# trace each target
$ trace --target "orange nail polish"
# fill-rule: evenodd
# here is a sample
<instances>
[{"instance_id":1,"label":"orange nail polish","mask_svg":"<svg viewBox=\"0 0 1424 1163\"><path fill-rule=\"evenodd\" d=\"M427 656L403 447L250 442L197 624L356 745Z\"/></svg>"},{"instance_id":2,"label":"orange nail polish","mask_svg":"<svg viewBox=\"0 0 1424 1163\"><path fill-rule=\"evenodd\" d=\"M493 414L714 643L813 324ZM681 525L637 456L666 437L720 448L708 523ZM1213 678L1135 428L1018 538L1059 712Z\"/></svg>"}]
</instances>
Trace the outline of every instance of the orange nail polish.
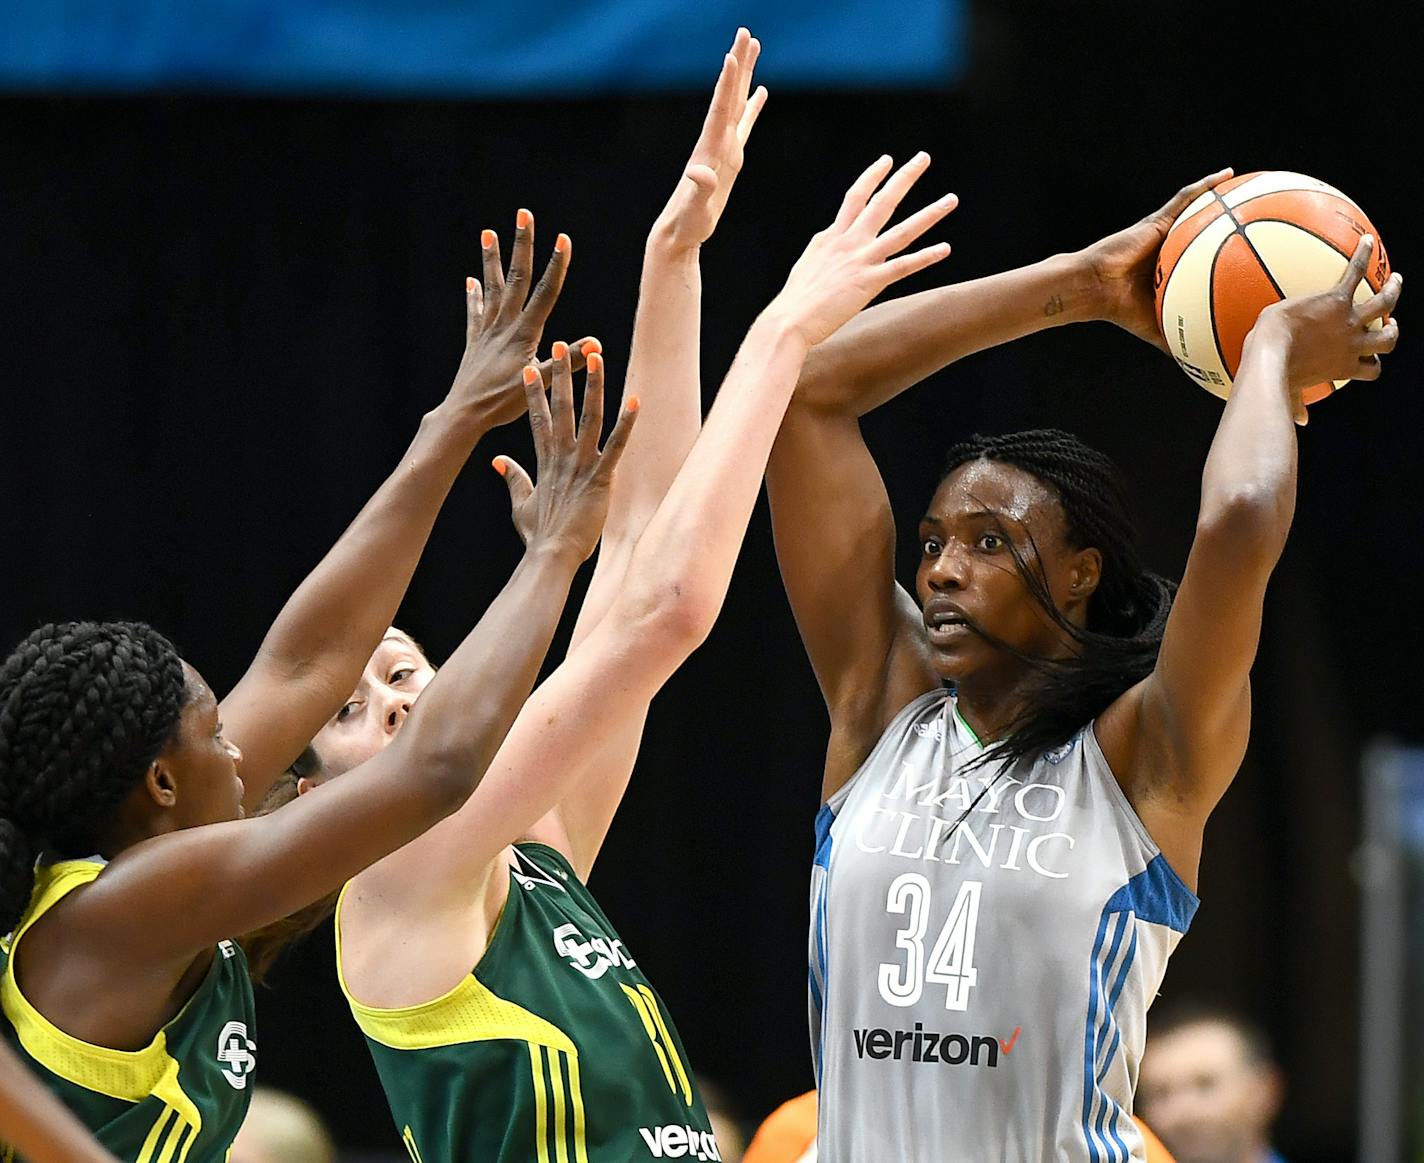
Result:
<instances>
[{"instance_id":1,"label":"orange nail polish","mask_svg":"<svg viewBox=\"0 0 1424 1163\"><path fill-rule=\"evenodd\" d=\"M473 277L467 276L466 281L466 291L468 295L474 293L475 281Z\"/></svg>"},{"instance_id":2,"label":"orange nail polish","mask_svg":"<svg viewBox=\"0 0 1424 1163\"><path fill-rule=\"evenodd\" d=\"M516 216L517 227L521 229L527 229L532 222L532 213L526 209L519 209Z\"/></svg>"},{"instance_id":3,"label":"orange nail polish","mask_svg":"<svg viewBox=\"0 0 1424 1163\"><path fill-rule=\"evenodd\" d=\"M493 246L495 242L495 234L493 230L485 229L481 235L481 242L483 247L488 248Z\"/></svg>"},{"instance_id":4,"label":"orange nail polish","mask_svg":"<svg viewBox=\"0 0 1424 1163\"><path fill-rule=\"evenodd\" d=\"M561 341L555 341L552 346L552 355L557 360L562 360L567 358L569 350L568 345Z\"/></svg>"},{"instance_id":5,"label":"orange nail polish","mask_svg":"<svg viewBox=\"0 0 1424 1163\"><path fill-rule=\"evenodd\" d=\"M492 466L498 474L505 477L507 469L501 457L495 457L492 462Z\"/></svg>"},{"instance_id":6,"label":"orange nail polish","mask_svg":"<svg viewBox=\"0 0 1424 1163\"><path fill-rule=\"evenodd\" d=\"M525 383L531 385L539 381L540 374L536 367L526 366L523 370L523 378Z\"/></svg>"},{"instance_id":7,"label":"orange nail polish","mask_svg":"<svg viewBox=\"0 0 1424 1163\"><path fill-rule=\"evenodd\" d=\"M567 251L571 244L571 240L567 234L561 233L557 236L554 248L556 252L563 253Z\"/></svg>"},{"instance_id":8,"label":"orange nail polish","mask_svg":"<svg viewBox=\"0 0 1424 1163\"><path fill-rule=\"evenodd\" d=\"M593 373L597 373L602 371L603 366L602 355L595 351L587 355L586 364L588 372Z\"/></svg>"},{"instance_id":9,"label":"orange nail polish","mask_svg":"<svg viewBox=\"0 0 1424 1163\"><path fill-rule=\"evenodd\" d=\"M627 402L627 411L636 413L639 409L640 405L640 399L636 396L631 396Z\"/></svg>"},{"instance_id":10,"label":"orange nail polish","mask_svg":"<svg viewBox=\"0 0 1424 1163\"><path fill-rule=\"evenodd\" d=\"M595 338L591 338L583 344L581 350L585 357L595 353L601 353L602 350L600 341Z\"/></svg>"}]
</instances>

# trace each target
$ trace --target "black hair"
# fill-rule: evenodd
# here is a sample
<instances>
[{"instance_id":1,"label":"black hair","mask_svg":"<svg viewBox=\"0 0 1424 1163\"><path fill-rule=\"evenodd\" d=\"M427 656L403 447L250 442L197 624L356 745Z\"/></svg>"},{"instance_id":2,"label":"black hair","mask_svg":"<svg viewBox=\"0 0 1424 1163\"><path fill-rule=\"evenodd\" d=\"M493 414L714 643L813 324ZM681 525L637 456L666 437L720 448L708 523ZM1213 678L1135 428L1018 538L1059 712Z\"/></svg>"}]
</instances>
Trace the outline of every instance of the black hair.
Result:
<instances>
[{"instance_id":1,"label":"black hair","mask_svg":"<svg viewBox=\"0 0 1424 1163\"><path fill-rule=\"evenodd\" d=\"M984 758L1005 768L1020 759L1049 751L1067 742L1130 687L1153 671L1177 585L1145 568L1137 548L1137 534L1123 476L1113 461L1071 434L1055 429L1040 429L995 436L975 435L949 449L942 480L970 461L982 460L1012 465L1030 474L1054 493L1064 513L1067 539L1077 548L1096 548L1103 558L1099 582L1089 600L1085 628L1066 619L1053 600L1036 543L1029 534L1032 560L1022 552L1007 528L1003 531L1017 570L1032 596L1077 648L1068 658L1052 659L1029 655L973 626L983 639L1025 661L1032 669L1022 713L1009 726L1008 734L988 750Z\"/></svg>"},{"instance_id":2,"label":"black hair","mask_svg":"<svg viewBox=\"0 0 1424 1163\"><path fill-rule=\"evenodd\" d=\"M1272 1042L1263 1025L1234 1006L1203 998L1188 998L1179 1001L1159 1003L1152 1008L1148 1024L1148 1042L1197 1025L1222 1025L1232 1030L1240 1039L1246 1059L1254 1065L1268 1065L1276 1061Z\"/></svg>"},{"instance_id":3,"label":"black hair","mask_svg":"<svg viewBox=\"0 0 1424 1163\"><path fill-rule=\"evenodd\" d=\"M188 694L181 658L171 642L148 625L135 622L74 622L41 626L17 645L0 667L0 932L9 932L21 918L33 890L35 861L44 850L60 856L84 856L96 851L113 812L174 735Z\"/></svg>"}]
</instances>

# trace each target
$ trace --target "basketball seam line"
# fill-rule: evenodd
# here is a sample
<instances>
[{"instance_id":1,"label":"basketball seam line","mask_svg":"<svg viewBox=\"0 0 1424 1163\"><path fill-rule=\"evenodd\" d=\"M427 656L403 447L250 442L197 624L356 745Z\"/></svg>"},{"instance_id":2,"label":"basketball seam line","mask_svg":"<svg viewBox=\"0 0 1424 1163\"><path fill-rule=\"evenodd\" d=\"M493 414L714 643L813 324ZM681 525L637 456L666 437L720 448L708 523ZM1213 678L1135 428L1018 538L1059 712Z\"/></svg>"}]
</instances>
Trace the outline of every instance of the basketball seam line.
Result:
<instances>
[{"instance_id":1,"label":"basketball seam line","mask_svg":"<svg viewBox=\"0 0 1424 1163\"><path fill-rule=\"evenodd\" d=\"M1224 215L1232 224L1233 232L1240 235L1280 300L1286 297L1266 263L1252 243L1243 226L1233 213L1233 209L1214 188L1211 195L1221 205ZM1223 369L1228 369L1228 362L1219 331L1215 300L1214 279L1217 266L1225 242L1214 250L1208 281L1208 298L1214 343ZM1240 370L1238 365L1237 370L1228 372L1234 384L1236 373Z\"/></svg>"}]
</instances>

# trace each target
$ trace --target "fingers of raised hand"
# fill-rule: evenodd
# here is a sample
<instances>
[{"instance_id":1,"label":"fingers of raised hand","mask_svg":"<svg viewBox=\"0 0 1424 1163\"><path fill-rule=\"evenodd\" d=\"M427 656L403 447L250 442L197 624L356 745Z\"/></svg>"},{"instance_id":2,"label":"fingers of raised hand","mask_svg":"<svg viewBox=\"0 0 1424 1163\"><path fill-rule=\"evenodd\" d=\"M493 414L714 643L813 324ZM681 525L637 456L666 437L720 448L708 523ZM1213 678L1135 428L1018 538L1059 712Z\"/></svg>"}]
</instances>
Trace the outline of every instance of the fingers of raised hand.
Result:
<instances>
[{"instance_id":1,"label":"fingers of raised hand","mask_svg":"<svg viewBox=\"0 0 1424 1163\"><path fill-rule=\"evenodd\" d=\"M587 370L577 439L580 450L587 456L596 457L602 430L604 410L604 364L601 352L590 350L587 356Z\"/></svg>"},{"instance_id":2,"label":"fingers of raised hand","mask_svg":"<svg viewBox=\"0 0 1424 1163\"><path fill-rule=\"evenodd\" d=\"M1361 359L1375 358L1393 351L1396 347L1399 335L1399 325L1397 320L1391 319L1378 329L1363 331L1360 344Z\"/></svg>"},{"instance_id":3,"label":"fingers of raised hand","mask_svg":"<svg viewBox=\"0 0 1424 1163\"><path fill-rule=\"evenodd\" d=\"M1357 305L1356 310L1358 319L1365 324L1385 317L1391 314L1398 302L1402 288L1402 276L1396 271L1386 281L1380 291Z\"/></svg>"},{"instance_id":4,"label":"fingers of raised hand","mask_svg":"<svg viewBox=\"0 0 1424 1163\"><path fill-rule=\"evenodd\" d=\"M549 401L545 394L543 381L538 368L526 365L521 375L528 409L529 421L538 460L542 465L552 447L552 421Z\"/></svg>"},{"instance_id":5,"label":"fingers of raised hand","mask_svg":"<svg viewBox=\"0 0 1424 1163\"><path fill-rule=\"evenodd\" d=\"M561 233L556 238L553 252L541 278L523 311L522 318L534 328L536 335L541 332L562 290L571 258L571 240L567 234Z\"/></svg>"},{"instance_id":6,"label":"fingers of raised hand","mask_svg":"<svg viewBox=\"0 0 1424 1163\"><path fill-rule=\"evenodd\" d=\"M893 161L889 155L883 155L863 171L847 190L833 226L833 230L844 231L850 227L866 207L871 196L890 171Z\"/></svg>"},{"instance_id":7,"label":"fingers of raised hand","mask_svg":"<svg viewBox=\"0 0 1424 1163\"><path fill-rule=\"evenodd\" d=\"M584 369L586 353L593 351L601 351L601 342L594 337L587 337L569 346L569 362L572 371L576 372ZM549 358L538 365L544 391L552 391L554 360Z\"/></svg>"},{"instance_id":8,"label":"fingers of raised hand","mask_svg":"<svg viewBox=\"0 0 1424 1163\"><path fill-rule=\"evenodd\" d=\"M870 199L855 221L853 228L871 236L878 235L888 222L909 190L929 166L930 160L928 153L921 151L893 173L880 189Z\"/></svg>"},{"instance_id":9,"label":"fingers of raised hand","mask_svg":"<svg viewBox=\"0 0 1424 1163\"><path fill-rule=\"evenodd\" d=\"M473 344L478 338L482 329L484 304L482 287L480 281L471 276L467 276L466 281L467 344Z\"/></svg>"},{"instance_id":10,"label":"fingers of raised hand","mask_svg":"<svg viewBox=\"0 0 1424 1163\"><path fill-rule=\"evenodd\" d=\"M552 389L549 395L552 429L556 446L561 449L571 447L575 440L572 371L570 366L568 345L560 341L553 344L552 349L553 360Z\"/></svg>"},{"instance_id":11,"label":"fingers of raised hand","mask_svg":"<svg viewBox=\"0 0 1424 1163\"><path fill-rule=\"evenodd\" d=\"M739 149L745 146L768 98L768 91L765 86L758 86L747 102L737 127L736 138Z\"/></svg>"},{"instance_id":12,"label":"fingers of raised hand","mask_svg":"<svg viewBox=\"0 0 1424 1163\"><path fill-rule=\"evenodd\" d=\"M639 398L631 395L627 400L619 417L603 448L598 470L606 477L612 473L625 450L635 422L639 408Z\"/></svg>"},{"instance_id":13,"label":"fingers of raised hand","mask_svg":"<svg viewBox=\"0 0 1424 1163\"><path fill-rule=\"evenodd\" d=\"M498 456L493 459L493 467L504 478L509 491L512 511L517 512L533 493L534 485L527 471L509 456Z\"/></svg>"},{"instance_id":14,"label":"fingers of raised hand","mask_svg":"<svg viewBox=\"0 0 1424 1163\"><path fill-rule=\"evenodd\" d=\"M877 273L879 285L882 290L895 282L903 279L943 260L951 253L950 244L941 242L889 261L880 266Z\"/></svg>"},{"instance_id":15,"label":"fingers of raised hand","mask_svg":"<svg viewBox=\"0 0 1424 1163\"><path fill-rule=\"evenodd\" d=\"M934 225L943 219L958 206L957 194L949 193L921 209L880 236L877 242L878 253L886 258L902 250L921 236Z\"/></svg>"},{"instance_id":16,"label":"fingers of raised hand","mask_svg":"<svg viewBox=\"0 0 1424 1163\"><path fill-rule=\"evenodd\" d=\"M1366 234L1361 236L1336 289L1352 300L1356 288L1365 278L1374 244L1373 236Z\"/></svg>"},{"instance_id":17,"label":"fingers of raised hand","mask_svg":"<svg viewBox=\"0 0 1424 1163\"><path fill-rule=\"evenodd\" d=\"M532 213L526 209L520 209L516 216L516 229L510 264L500 304L500 318L506 320L516 317L523 308L530 288L533 257L534 221Z\"/></svg>"},{"instance_id":18,"label":"fingers of raised hand","mask_svg":"<svg viewBox=\"0 0 1424 1163\"><path fill-rule=\"evenodd\" d=\"M493 230L485 229L481 235L481 248L486 318L493 319L497 317L504 288L504 281L498 237Z\"/></svg>"}]
</instances>

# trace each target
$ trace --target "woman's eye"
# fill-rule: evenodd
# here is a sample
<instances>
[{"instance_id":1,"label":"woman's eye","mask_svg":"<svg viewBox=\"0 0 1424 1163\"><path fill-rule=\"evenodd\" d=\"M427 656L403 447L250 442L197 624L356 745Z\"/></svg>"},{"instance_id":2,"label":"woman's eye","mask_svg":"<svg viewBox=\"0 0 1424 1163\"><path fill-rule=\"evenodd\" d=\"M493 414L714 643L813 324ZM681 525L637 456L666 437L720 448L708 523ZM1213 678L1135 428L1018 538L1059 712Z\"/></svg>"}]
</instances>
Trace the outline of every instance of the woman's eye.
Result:
<instances>
[{"instance_id":1,"label":"woman's eye","mask_svg":"<svg viewBox=\"0 0 1424 1163\"><path fill-rule=\"evenodd\" d=\"M980 548L990 552L998 551L1004 545L1003 538L996 534L992 533L987 533L982 535L979 541Z\"/></svg>"},{"instance_id":2,"label":"woman's eye","mask_svg":"<svg viewBox=\"0 0 1424 1163\"><path fill-rule=\"evenodd\" d=\"M942 550L942 544L935 539L931 538L925 540L922 545L922 549L925 556L930 557L938 556Z\"/></svg>"},{"instance_id":3,"label":"woman's eye","mask_svg":"<svg viewBox=\"0 0 1424 1163\"><path fill-rule=\"evenodd\" d=\"M359 703L352 701L343 706L337 713L335 717L335 722L342 722L357 709Z\"/></svg>"},{"instance_id":4,"label":"woman's eye","mask_svg":"<svg viewBox=\"0 0 1424 1163\"><path fill-rule=\"evenodd\" d=\"M404 667L393 672L388 681L390 685L395 685L400 682L409 677L414 673L414 668Z\"/></svg>"}]
</instances>

